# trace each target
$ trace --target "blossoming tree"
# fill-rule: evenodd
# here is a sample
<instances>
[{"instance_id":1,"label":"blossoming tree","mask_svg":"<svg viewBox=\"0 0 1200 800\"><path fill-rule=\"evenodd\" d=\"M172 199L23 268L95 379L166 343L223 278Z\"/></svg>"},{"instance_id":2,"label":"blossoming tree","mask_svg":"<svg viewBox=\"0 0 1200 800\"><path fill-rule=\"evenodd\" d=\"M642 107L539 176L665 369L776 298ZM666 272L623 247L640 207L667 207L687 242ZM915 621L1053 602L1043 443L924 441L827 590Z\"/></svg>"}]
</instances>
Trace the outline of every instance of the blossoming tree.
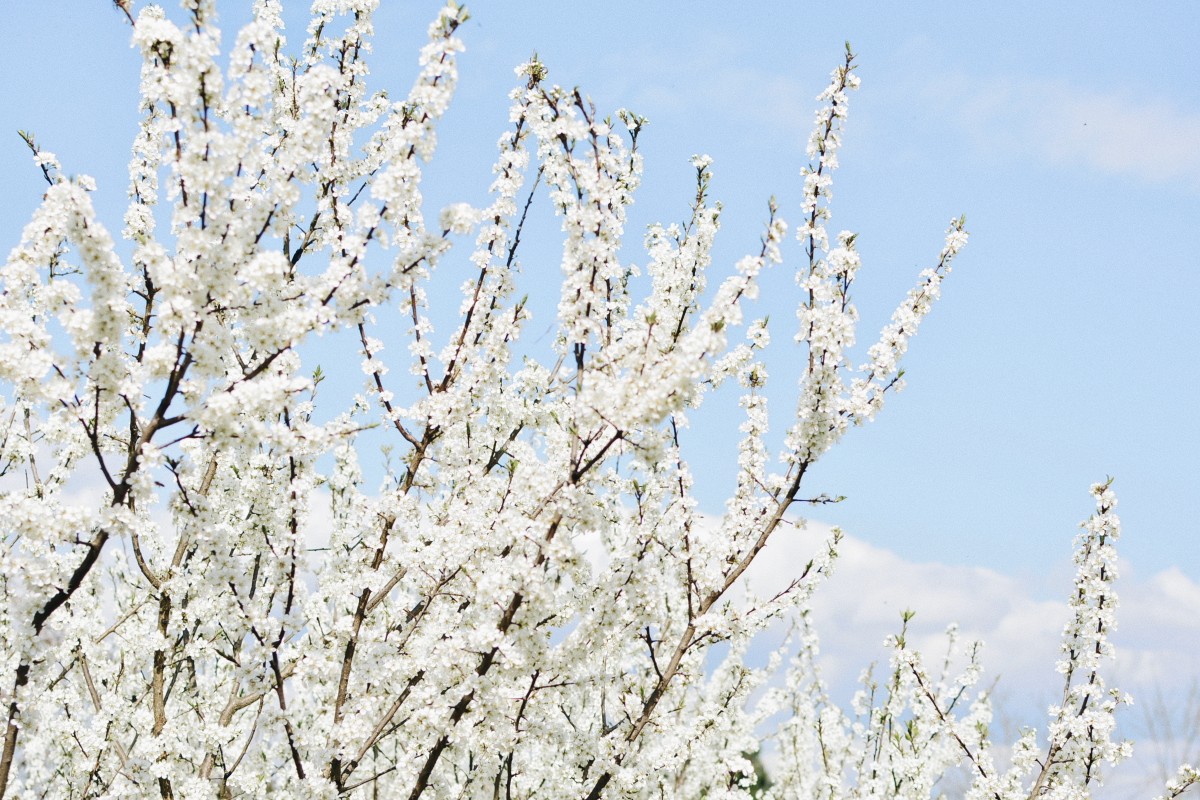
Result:
<instances>
[{"instance_id":1,"label":"blossoming tree","mask_svg":"<svg viewBox=\"0 0 1200 800\"><path fill-rule=\"evenodd\" d=\"M762 270L782 260L788 228L772 202L759 248L707 295L704 287L720 210L708 197L709 160L698 156L690 221L647 231L644 279L622 259L626 212L639 183L641 118L624 110L602 118L580 92L550 85L537 58L520 67L487 208L453 205L429 217L420 178L455 86L463 8L451 3L433 21L416 83L399 103L366 88L374 0L315 0L304 46L289 56L279 0L255 0L253 20L222 55L213 0L184 0L185 22L121 1L143 59L141 111L121 247L92 209L90 178L64 176L56 159L25 134L49 189L0 273L0 553L0 691L5 711L0 797L323 797L478 798L929 797L946 769L967 764L974 798L1081 797L1125 747L1110 740L1119 697L1099 676L1113 614L1115 500L1107 483L1093 488L1098 508L1078 540L1078 574L1060 667L1066 687L1044 738L1021 737L1009 766L998 766L988 743L989 709L974 645L965 648L962 674L930 672L897 634L887 680L865 684L850 714L832 705L817 672L806 602L833 566L838 536L777 594L744 598L744 573L803 497L805 475L849 428L871 419L901 382L900 359L967 237L961 217L860 367L848 362L857 320L849 292L860 264L853 233L829 234L829 191L855 73L850 49L821 97L799 205L796 350L805 366L781 458L766 450L766 320L743 321ZM741 386L744 414L736 486L718 522L700 517L680 448L684 416L724 383ZM530 307L516 292L524 218L534 191L545 191L562 221L561 291L550 357L516 351ZM315 336L353 339L367 382L342 408L317 393L323 375L302 357ZM457 236L475 236L456 324L435 331L428 289ZM369 427L383 428L399 456L382 486L366 485L356 459L356 439ZM798 621L797 635L763 668L745 661L753 637L783 617ZM81 503L80 480L103 486L100 503ZM769 783L754 773L754 752L771 762ZM1198 776L1186 768L1168 796L1181 794Z\"/></svg>"}]
</instances>

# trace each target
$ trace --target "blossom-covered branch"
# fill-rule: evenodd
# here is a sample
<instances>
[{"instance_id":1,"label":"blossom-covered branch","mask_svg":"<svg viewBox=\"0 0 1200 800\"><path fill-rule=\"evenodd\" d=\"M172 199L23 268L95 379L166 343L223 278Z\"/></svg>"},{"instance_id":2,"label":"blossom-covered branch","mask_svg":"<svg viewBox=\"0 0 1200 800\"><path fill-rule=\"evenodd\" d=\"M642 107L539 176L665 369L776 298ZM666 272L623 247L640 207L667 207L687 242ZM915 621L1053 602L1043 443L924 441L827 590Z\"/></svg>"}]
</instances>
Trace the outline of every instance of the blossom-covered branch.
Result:
<instances>
[{"instance_id":1,"label":"blossom-covered branch","mask_svg":"<svg viewBox=\"0 0 1200 800\"><path fill-rule=\"evenodd\" d=\"M867 679L849 714L828 699L807 604L837 563L838 531L775 592L759 598L745 578L782 528L805 529L794 505L838 500L806 491L806 478L849 428L872 419L903 377L900 362L967 237L963 217L952 219L943 246L858 367L853 362L858 316L850 295L861 265L854 233L829 234L832 191L857 64L849 48L821 95L796 203L770 200L757 245L732 265L713 256L721 218L711 157L691 156L696 185L681 223L649 226L640 265L631 262L627 215L641 183L647 119L625 109L606 116L579 89L556 86L537 56L518 66L486 203L429 208L421 184L456 89L466 9L452 2L433 15L413 85L395 99L371 82L377 0L316 0L299 47L290 47L280 0L254 0L251 20L224 50L215 0L185 0L179 13L122 1L142 63L140 109L120 245L92 207L93 180L68 174L31 134L22 134L48 190L0 271L0 695L5 715L0 797L642 798L929 797L944 771L964 762L974 771L973 797L1080 796L1125 749L1111 742L1113 713L1124 698L1105 690L1100 663L1110 652L1117 526L1110 487L1097 486L1098 511L1077 544L1079 573L1061 667L1066 683L1044 746L1023 738L1006 773L989 756L987 693L977 691L980 647L951 638L953 656L936 676L899 633L883 680ZM773 441L767 408L769 320L752 316L765 271L795 258L797 330L789 356L802 368L793 418ZM721 517L703 515L686 454L704 401L717 391L741 391L736 473ZM521 293L531 218L544 211L560 220L559 294L547 304ZM764 665L750 653L768 626L793 622L797 634ZM359 359L362 384L331 379L318 360ZM360 464L363 451L382 442L388 461L381 481ZM554 320L546 347L522 337L535 314ZM1175 798L1197 779L1186 769L1167 794ZM460 286L461 299L445 308L445 280ZM774 782L768 789L756 770L761 755Z\"/></svg>"}]
</instances>

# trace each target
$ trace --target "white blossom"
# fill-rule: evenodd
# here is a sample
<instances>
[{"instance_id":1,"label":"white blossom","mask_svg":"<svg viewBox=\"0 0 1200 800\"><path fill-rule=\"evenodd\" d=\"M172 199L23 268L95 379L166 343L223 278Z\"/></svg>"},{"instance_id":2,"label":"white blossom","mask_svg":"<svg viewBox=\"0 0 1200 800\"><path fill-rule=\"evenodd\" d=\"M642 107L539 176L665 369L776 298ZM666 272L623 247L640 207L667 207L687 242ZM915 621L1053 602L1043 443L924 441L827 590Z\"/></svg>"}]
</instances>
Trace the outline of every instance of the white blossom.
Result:
<instances>
[{"instance_id":1,"label":"white blossom","mask_svg":"<svg viewBox=\"0 0 1200 800\"><path fill-rule=\"evenodd\" d=\"M850 427L871 419L901 380L900 362L967 236L962 217L953 221L938 259L903 301L859 368L850 365L859 320L849 292L862 266L854 232L829 233L831 190L856 75L850 51L821 96L800 185L798 249L776 201L768 203L760 247L714 278L713 249L723 209L710 195L712 158L694 155L695 191L686 221L649 226L637 257L626 246L628 214L643 175L644 116L597 111L581 91L553 85L537 57L520 66L485 203L428 208L420 185L457 83L466 8L448 2L430 24L413 85L396 100L368 82L378 0L316 0L304 37L287 38L281 0L255 0L250 22L229 41L220 34L214 0L185 0L178 14L150 5L138 13L132 41L141 56L140 120L131 155L122 249L91 205L92 179L63 177L58 160L23 134L50 186L0 270L0 705L7 711L0 797L818 798L930 798L944 772L964 762L978 775L969 798L1085 797L1101 762L1117 763L1128 749L1112 741L1114 712L1128 700L1103 682L1114 612L1117 523L1110 483L1094 486L1098 510L1076 542L1078 571L1060 665L1065 691L1051 713L1044 753L1033 734L1018 740L1007 772L990 755L988 693L979 689L981 646L948 632L951 657L938 673L906 641L905 617L881 679L868 672L850 710L832 703L819 670L809 600L835 569L840 531L774 595L758 597L746 574L782 526L803 536L806 474ZM781 457L773 453L767 397L769 326L753 309L764 270L796 257L794 358L802 374ZM702 516L685 450L712 422L698 411L710 393L740 390L736 479L719 520ZM561 224L561 292L548 306L524 295L521 242L534 197L546 198ZM783 621L795 634L762 665L751 656L758 635ZM355 350L362 376L340 387L314 355L337 357ZM758 784L758 753L772 752L771 787ZM1198 778L1186 767L1164 796L1175 798ZM545 342L524 338L531 317L550 330ZM383 479L369 476L382 440Z\"/></svg>"}]
</instances>

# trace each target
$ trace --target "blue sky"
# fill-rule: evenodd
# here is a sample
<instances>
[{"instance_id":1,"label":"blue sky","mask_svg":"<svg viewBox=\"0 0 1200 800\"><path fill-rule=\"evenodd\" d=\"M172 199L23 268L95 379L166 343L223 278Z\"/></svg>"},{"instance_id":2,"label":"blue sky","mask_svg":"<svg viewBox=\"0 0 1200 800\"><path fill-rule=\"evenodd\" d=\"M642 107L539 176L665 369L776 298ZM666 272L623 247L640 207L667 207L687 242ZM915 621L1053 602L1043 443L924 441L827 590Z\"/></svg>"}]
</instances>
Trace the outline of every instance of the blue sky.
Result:
<instances>
[{"instance_id":1,"label":"blue sky","mask_svg":"<svg viewBox=\"0 0 1200 800\"><path fill-rule=\"evenodd\" d=\"M1200 274L1195 236L1200 228L1200 5L1189 3L865 3L574 3L479 2L465 28L459 96L442 129L439 158L428 174L431 211L457 199L482 205L515 66L537 50L555 82L583 87L602 111L628 106L652 121L641 139L647 170L630 225L629 261L643 260L636 246L645 223L682 219L690 197L693 152L714 157L712 193L725 207L714 272L719 275L756 246L769 195L779 196L784 217L796 223L805 142L817 95L849 39L859 56L862 89L853 96L841 168L835 177L832 228L857 230L864 262L855 296L864 321L859 338L868 344L922 268L935 259L948 219L965 211L972 240L906 359L908 386L870 427L854 431L812 474L812 491L849 496L815 516L844 528L866 547L887 549L909 563L980 568L1014 579L1035 598L1063 598L1072 573L1069 547L1078 523L1091 511L1087 485L1113 474L1126 530L1121 545L1127 579L1144 588L1163 575L1179 576L1181 590L1157 594L1163 638L1179 638L1163 620L1200 616L1200 524L1196 511L1200 417L1197 413ZM99 180L98 202L112 229L119 229L130 140L135 129L137 63L122 16L102 0L41 0L4 9L10 36L0 57L0 238L12 245L44 189L15 131L30 128L70 173L86 172ZM415 72L415 53L438 3L383 1L372 80L402 93ZM732 396L694 420L692 453L704 510L718 513L731 479L736 430L728 424ZM794 389L791 275L801 253L795 244L758 306L771 315L777 352L771 361L775 428L786 425ZM543 205L548 246L525 255L525 281L556 285L555 222ZM228 41L249 3L223 3ZM552 312L529 326L531 336L550 323Z\"/></svg>"}]
</instances>

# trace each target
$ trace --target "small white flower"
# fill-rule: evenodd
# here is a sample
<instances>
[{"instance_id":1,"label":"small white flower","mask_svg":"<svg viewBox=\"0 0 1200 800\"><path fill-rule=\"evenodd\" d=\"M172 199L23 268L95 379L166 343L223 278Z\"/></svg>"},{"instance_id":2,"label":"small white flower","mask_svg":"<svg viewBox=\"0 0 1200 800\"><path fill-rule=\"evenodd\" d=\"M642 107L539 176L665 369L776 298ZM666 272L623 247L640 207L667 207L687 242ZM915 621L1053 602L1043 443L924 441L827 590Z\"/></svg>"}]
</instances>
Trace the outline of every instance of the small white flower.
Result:
<instances>
[{"instance_id":1,"label":"small white flower","mask_svg":"<svg viewBox=\"0 0 1200 800\"><path fill-rule=\"evenodd\" d=\"M440 213L439 220L442 230L457 234L467 234L479 220L480 212L466 203L454 203L442 209Z\"/></svg>"}]
</instances>

